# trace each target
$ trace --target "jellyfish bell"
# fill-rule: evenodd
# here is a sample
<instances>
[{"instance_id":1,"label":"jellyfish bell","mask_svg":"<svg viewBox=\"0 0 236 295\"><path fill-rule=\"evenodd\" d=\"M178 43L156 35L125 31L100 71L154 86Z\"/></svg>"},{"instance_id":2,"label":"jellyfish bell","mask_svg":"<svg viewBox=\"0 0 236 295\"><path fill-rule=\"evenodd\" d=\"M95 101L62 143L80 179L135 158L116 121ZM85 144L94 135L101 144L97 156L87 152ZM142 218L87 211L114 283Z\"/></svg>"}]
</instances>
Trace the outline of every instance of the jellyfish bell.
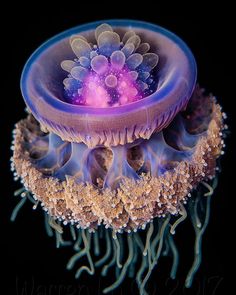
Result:
<instances>
[{"instance_id":1,"label":"jellyfish bell","mask_svg":"<svg viewBox=\"0 0 236 295\"><path fill-rule=\"evenodd\" d=\"M111 286L104 289L104 293L108 293L120 285L127 274L136 279L140 294L145 294L145 286L160 256L168 255L173 256L173 264L170 275L174 279L176 275L178 255L173 236L177 225L190 215L196 235L195 260L186 279L186 286L190 287L200 260L200 241L208 222L210 197L205 198L202 194L211 195L215 186L216 161L222 152L224 123L221 108L212 95L207 95L196 83L197 72L194 57L184 42L172 33L156 25L135 21L113 20L106 23L97 22L77 27L60 34L45 43L32 54L23 71L21 82L22 93L30 113L27 118L17 123L14 134L12 166L16 179L20 177L24 186L21 204L13 211L12 220L27 197L34 203L41 202L47 221L47 231L55 230L58 245L64 244L62 237L64 225L69 225L75 243L74 248L76 252L67 265L70 270L83 255L88 258L89 267L81 266L76 273L77 279L84 270L92 275L97 267L102 267L102 275L107 275L109 268L115 269L118 278ZM102 238L107 242L105 255L99 249L99 242ZM147 227L146 238L139 233ZM138 256L142 262L135 272ZM93 262L92 256L102 256L98 261ZM126 258L124 248L128 249Z\"/></svg>"},{"instance_id":2,"label":"jellyfish bell","mask_svg":"<svg viewBox=\"0 0 236 295\"><path fill-rule=\"evenodd\" d=\"M134 25L131 38L125 33L130 31L129 24L124 21L115 21L111 23L110 31L102 31L108 29L97 23L82 26L65 32L51 39L42 45L29 59L22 74L21 86L24 99L34 116L46 130L51 131L67 141L83 142L90 147L98 145L110 146L129 143L139 138L148 139L154 131L159 131L172 120L175 115L186 105L194 88L196 80L196 66L194 58L184 42L173 34L159 27L140 22ZM97 39L94 40L95 26L100 26L96 32ZM81 63L81 59L87 60L87 64ZM139 36L146 36L142 42ZM108 87L114 82L115 87ZM135 36L140 41L137 43ZM96 44L95 49L91 44ZM149 85L151 80L155 81ZM63 85L66 89L66 96Z\"/></svg>"}]
</instances>

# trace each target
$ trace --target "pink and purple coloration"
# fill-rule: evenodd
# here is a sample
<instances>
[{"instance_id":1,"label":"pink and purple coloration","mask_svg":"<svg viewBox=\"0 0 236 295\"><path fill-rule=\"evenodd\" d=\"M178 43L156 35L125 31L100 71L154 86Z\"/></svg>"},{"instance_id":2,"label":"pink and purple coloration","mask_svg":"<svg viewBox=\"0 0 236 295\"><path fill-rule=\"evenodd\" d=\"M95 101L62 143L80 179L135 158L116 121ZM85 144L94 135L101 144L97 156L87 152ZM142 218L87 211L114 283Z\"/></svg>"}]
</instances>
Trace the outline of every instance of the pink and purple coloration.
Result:
<instances>
[{"instance_id":1,"label":"pink and purple coloration","mask_svg":"<svg viewBox=\"0 0 236 295\"><path fill-rule=\"evenodd\" d=\"M104 294L111 292L117 288L127 276L136 279L139 295L146 295L145 286L161 256L169 256L173 258L170 278L175 279L178 266L178 252L173 235L177 226L189 215L195 232L194 261L186 277L185 286L190 287L201 260L201 240L209 220L210 208L210 198L216 185L216 179L212 182L217 170L217 160L224 145L222 137L224 129L221 108L212 95L206 95L196 84L197 71L194 57L184 42L172 33L158 26L138 21L122 20L111 20L106 24L99 22L76 27L60 34L49 40L33 53L23 71L21 82L22 93L31 115L17 124L14 132L12 168L16 180L20 177L24 187L20 192L34 203L34 210L40 202L45 212L46 228L50 236L54 229L58 246L67 244L61 238L66 225L70 226L75 253L66 266L70 270L81 257L87 257L89 265L81 265L75 274L76 279L85 271L93 276L97 267L102 276L106 276L109 269L116 278L114 283L103 290ZM14 220L26 197L14 209L11 220ZM200 189L195 190L201 184Z\"/></svg>"},{"instance_id":2,"label":"pink and purple coloration","mask_svg":"<svg viewBox=\"0 0 236 295\"><path fill-rule=\"evenodd\" d=\"M90 106L97 107L102 107L117 106L135 101L143 97L139 93L137 82L133 81L132 77L125 69L121 70L114 70L111 65L104 74L90 72L84 79L82 84L77 86L78 81L73 80L69 86L65 91L69 102L73 104L77 104ZM81 88L76 89L78 88L76 87L81 86Z\"/></svg>"},{"instance_id":3,"label":"pink and purple coloration","mask_svg":"<svg viewBox=\"0 0 236 295\"><path fill-rule=\"evenodd\" d=\"M121 40L119 35L107 24L101 24L95 31L95 36L97 44L91 45L86 38L80 35L70 37L70 44L73 51L76 56L75 60L65 60L61 63L61 67L70 74L63 81L65 88L65 97L66 101L72 104L96 107L104 108L105 107L115 107L131 103L139 100L151 94L157 87L157 80L153 76L159 59L157 54L148 52L150 48L149 43L141 43L141 39L134 31L130 30L126 32Z\"/></svg>"},{"instance_id":4,"label":"pink and purple coloration","mask_svg":"<svg viewBox=\"0 0 236 295\"><path fill-rule=\"evenodd\" d=\"M130 21L116 20L103 25L99 22L78 27L62 33L48 41L35 51L27 63L22 75L21 85L25 101L34 116L45 130L52 131L65 141L83 142L89 147L94 147L99 145L110 146L122 145L133 142L137 139L149 139L154 132L160 131L170 123L178 112L186 106L192 94L196 81L196 63L188 47L178 37L162 28L142 22L133 22L130 27Z\"/></svg>"}]
</instances>

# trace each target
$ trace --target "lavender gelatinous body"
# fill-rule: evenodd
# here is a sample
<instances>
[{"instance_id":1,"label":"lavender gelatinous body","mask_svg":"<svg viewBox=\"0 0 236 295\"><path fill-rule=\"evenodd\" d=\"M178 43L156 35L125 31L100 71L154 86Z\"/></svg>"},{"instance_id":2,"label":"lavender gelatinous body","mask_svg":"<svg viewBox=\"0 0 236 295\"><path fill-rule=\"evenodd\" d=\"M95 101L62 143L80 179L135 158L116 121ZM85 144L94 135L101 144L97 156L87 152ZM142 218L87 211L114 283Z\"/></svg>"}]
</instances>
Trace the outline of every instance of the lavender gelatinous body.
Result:
<instances>
[{"instance_id":1,"label":"lavender gelatinous body","mask_svg":"<svg viewBox=\"0 0 236 295\"><path fill-rule=\"evenodd\" d=\"M158 131L170 123L176 113L185 107L193 91L196 80L196 65L193 55L183 41L172 33L160 27L146 23L117 20L107 22L122 36L130 29L142 37L142 42L148 42L153 52L159 56L159 68L155 77L158 81L156 90L151 94L140 100L116 107L105 107L101 108L83 105L76 105L65 102L63 85L61 81L67 77L66 72L59 66L63 60L73 60L75 55L70 46L70 40L71 36L79 34L92 41L94 40L94 32L99 23L94 23L74 28L58 35L45 43L31 56L26 65L22 75L21 86L24 99L37 120L48 130L57 134L64 140L70 141L83 142L90 146L101 144L106 146L129 143L139 138L149 138L154 131Z\"/></svg>"},{"instance_id":2,"label":"lavender gelatinous body","mask_svg":"<svg viewBox=\"0 0 236 295\"><path fill-rule=\"evenodd\" d=\"M27 118L17 123L14 132L12 167L16 180L20 178L24 188L16 193L24 197L14 209L11 220L15 219L20 208L28 198L34 205L34 210L40 202L45 212L46 230L50 236L55 233L58 247L74 243L75 253L68 262L67 268L72 269L76 263L80 264L75 276L77 280L84 271L92 276L99 267L103 277L113 270L116 275L116 281L102 291L106 294L119 287L125 277L135 278L139 293L146 294L147 281L161 256L171 256L173 260L170 277L175 280L178 264L178 252L173 235L178 225L190 216L195 234L194 261L186 278L185 286L190 287L201 262L201 241L209 219L211 196L216 186L217 160L222 152L224 133L223 114L214 97L205 93L196 83L196 65L193 55L183 41L172 33L158 26L143 22L127 20L112 20L105 23L99 22L79 26L62 33L46 42L33 53L23 71L21 82L22 93L30 113ZM66 243L63 239L63 231L67 231L69 226L72 240ZM82 265L78 259L85 256L88 260L88 266ZM105 247L105 254L99 247L101 242Z\"/></svg>"}]
</instances>

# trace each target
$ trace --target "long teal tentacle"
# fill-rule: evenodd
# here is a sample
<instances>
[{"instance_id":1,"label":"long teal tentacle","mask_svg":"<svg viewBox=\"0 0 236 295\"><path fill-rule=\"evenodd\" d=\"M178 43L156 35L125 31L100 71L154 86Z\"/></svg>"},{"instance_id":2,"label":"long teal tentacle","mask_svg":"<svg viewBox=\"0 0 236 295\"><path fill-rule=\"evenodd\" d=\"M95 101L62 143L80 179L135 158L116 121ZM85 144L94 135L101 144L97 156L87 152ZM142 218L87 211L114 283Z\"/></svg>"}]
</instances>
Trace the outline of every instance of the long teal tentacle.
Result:
<instances>
[{"instance_id":1,"label":"long teal tentacle","mask_svg":"<svg viewBox=\"0 0 236 295\"><path fill-rule=\"evenodd\" d=\"M103 293L106 294L109 292L110 292L115 289L121 284L124 279L127 272L127 270L132 261L134 253L133 248L133 239L132 234L127 234L128 246L128 250L129 252L128 257L121 270L121 272L118 278L112 285L108 287L103 290Z\"/></svg>"},{"instance_id":2,"label":"long teal tentacle","mask_svg":"<svg viewBox=\"0 0 236 295\"><path fill-rule=\"evenodd\" d=\"M196 234L194 250L194 260L192 266L189 271L186 278L185 282L185 286L188 288L191 287L194 276L198 269L200 265L201 261L201 250L202 238L206 228L209 221L210 213L210 209L211 195L208 195L206 202L206 209L205 218L202 226L200 227L199 228L198 218L196 215L198 202L193 202L195 203L190 205L190 208L192 212L191 216L191 220ZM199 193L197 197L198 198L202 198L202 197Z\"/></svg>"},{"instance_id":3,"label":"long teal tentacle","mask_svg":"<svg viewBox=\"0 0 236 295\"><path fill-rule=\"evenodd\" d=\"M27 199L26 197L23 197L15 207L11 215L10 219L13 223L14 222L20 210L23 206L25 203Z\"/></svg>"}]
</instances>

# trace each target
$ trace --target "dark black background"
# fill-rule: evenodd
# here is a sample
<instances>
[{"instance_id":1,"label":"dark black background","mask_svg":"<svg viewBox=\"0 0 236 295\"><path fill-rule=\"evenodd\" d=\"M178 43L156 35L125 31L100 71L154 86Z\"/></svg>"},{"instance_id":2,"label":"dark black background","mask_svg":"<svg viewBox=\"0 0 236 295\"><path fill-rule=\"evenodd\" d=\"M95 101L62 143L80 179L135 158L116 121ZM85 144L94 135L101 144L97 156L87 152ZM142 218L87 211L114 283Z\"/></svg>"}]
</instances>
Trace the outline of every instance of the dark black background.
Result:
<instances>
[{"instance_id":1,"label":"dark black background","mask_svg":"<svg viewBox=\"0 0 236 295\"><path fill-rule=\"evenodd\" d=\"M233 52L231 41L233 37L232 27L234 22L231 10L226 3L208 5L190 1L187 5L178 3L174 8L171 2L164 6L156 1L145 1L125 3L111 1L107 3L87 1L82 3L68 1L53 4L53 8L39 2L17 7L13 4L6 12L8 21L2 23L2 29L7 32L8 40L4 46L7 51L2 57L2 62L7 64L2 69L4 85L2 90L7 90L5 95L1 97L1 167L1 204L0 208L1 234L0 242L1 250L1 259L0 294L27 294L34 295L63 294L67 295L78 294L102 294L102 285L107 285L113 282L112 278L100 279L99 275L92 277L83 274L79 282L74 280L73 273L65 270L65 265L72 252L66 249L55 249L55 240L47 237L44 229L42 211L32 212L31 207L28 203L21 211L14 225L9 220L11 212L18 200L13 197L14 190L19 188L19 184L13 182L9 167L11 132L15 122L24 117L24 106L19 87L19 81L22 68L30 54L43 42L48 38L66 29L83 23L102 19L121 18L137 19L156 23L176 33L187 43L194 53L198 66L198 80L201 85L216 95L224 110L228 115L227 123L230 128L231 133L226 142L226 154L222 159L222 171L219 181L219 185L212 201L211 219L203 240L203 261L193 286L190 290L185 290L182 286L186 273L191 262L193 248L191 234L187 225L181 225L176 232L181 256L178 280L172 282L167 279L170 265L170 261L161 262L150 283L150 294L225 294L226 287L232 287L234 282L229 280L230 266L232 266L235 255L233 220L234 214L236 147L234 138L235 124L235 76L232 72L235 56ZM113 294L136 294L137 290L133 288L133 282L127 279L123 285ZM27 284L27 293L22 291ZM13 30L9 23L14 23Z\"/></svg>"}]
</instances>

